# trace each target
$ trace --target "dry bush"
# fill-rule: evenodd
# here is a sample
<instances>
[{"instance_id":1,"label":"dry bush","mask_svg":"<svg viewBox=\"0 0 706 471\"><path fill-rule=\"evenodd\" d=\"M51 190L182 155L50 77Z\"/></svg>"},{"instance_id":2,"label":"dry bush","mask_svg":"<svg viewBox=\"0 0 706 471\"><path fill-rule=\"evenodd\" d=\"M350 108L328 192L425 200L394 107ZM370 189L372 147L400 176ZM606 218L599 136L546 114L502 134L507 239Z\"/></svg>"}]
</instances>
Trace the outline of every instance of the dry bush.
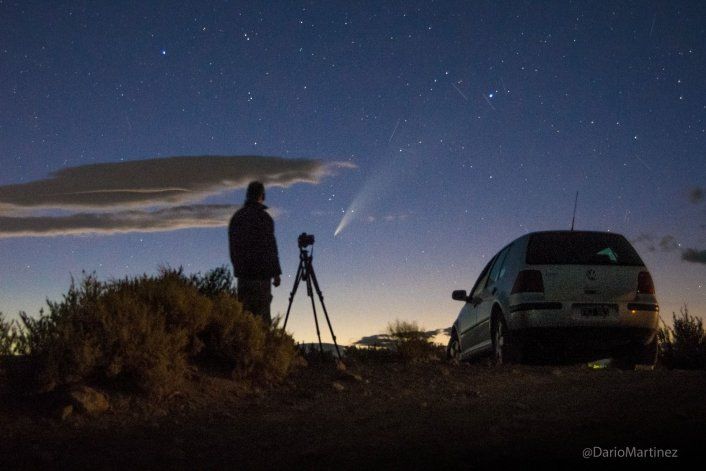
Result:
<instances>
[{"instance_id":1,"label":"dry bush","mask_svg":"<svg viewBox=\"0 0 706 471\"><path fill-rule=\"evenodd\" d=\"M658 332L659 352L659 359L661 363L669 368L698 369L706 369L706 339L702 319L689 314L688 308L685 304L680 310L680 317L673 313L673 327L669 327L665 324Z\"/></svg>"},{"instance_id":2,"label":"dry bush","mask_svg":"<svg viewBox=\"0 0 706 471\"><path fill-rule=\"evenodd\" d=\"M220 294L228 294L234 296L236 295L235 283L229 268L225 266L222 266L209 271L202 275L200 273L191 276L190 281L196 286L200 293L210 297L214 297Z\"/></svg>"},{"instance_id":3,"label":"dry bush","mask_svg":"<svg viewBox=\"0 0 706 471\"><path fill-rule=\"evenodd\" d=\"M192 356L198 354L203 346L197 335L209 324L212 307L212 301L201 293L193 281L186 278L181 269L160 268L158 277L151 277L144 275L142 277L114 282L109 284L109 290L125 291L127 296L143 300L163 317L165 324L164 328L170 333L185 335L188 339L188 354Z\"/></svg>"},{"instance_id":4,"label":"dry bush","mask_svg":"<svg viewBox=\"0 0 706 471\"><path fill-rule=\"evenodd\" d=\"M60 302L49 302L49 312L35 319L21 313L24 329L20 348L32 358L41 385L62 385L80 381L105 382L158 395L174 390L183 379L189 360L196 358L217 359L228 364L239 378L270 382L281 380L297 362L293 339L242 310L242 306L232 295L228 284L201 284L202 279L217 280L230 277L229 271L188 278L180 270L161 269L158 275L101 282L87 275L79 285L73 284ZM208 286L207 295L199 289Z\"/></svg>"},{"instance_id":5,"label":"dry bush","mask_svg":"<svg viewBox=\"0 0 706 471\"><path fill-rule=\"evenodd\" d=\"M12 354L14 349L13 346L15 342L15 331L11 322L6 321L2 312L0 312L0 357Z\"/></svg>"},{"instance_id":6,"label":"dry bush","mask_svg":"<svg viewBox=\"0 0 706 471\"><path fill-rule=\"evenodd\" d=\"M244 311L241 304L232 296L222 293L213 298L213 308L209 323L203 332L204 356L216 359L230 367L237 378L246 379L270 383L283 379L298 362L299 357L293 339L278 328L276 321L272 327L268 327L262 319Z\"/></svg>"},{"instance_id":7,"label":"dry bush","mask_svg":"<svg viewBox=\"0 0 706 471\"><path fill-rule=\"evenodd\" d=\"M2 312L0 312L0 382L4 382L5 370L9 367L11 358L9 357L15 354L18 335L19 333L15 321L6 321Z\"/></svg>"},{"instance_id":8,"label":"dry bush","mask_svg":"<svg viewBox=\"0 0 706 471\"><path fill-rule=\"evenodd\" d=\"M381 346L360 346L352 345L345 348L345 360L354 363L358 362L363 363L385 363L393 361L397 359L395 353L388 348Z\"/></svg>"},{"instance_id":9,"label":"dry bush","mask_svg":"<svg viewBox=\"0 0 706 471\"><path fill-rule=\"evenodd\" d=\"M291 371L295 367L305 366L307 364L300 355L293 338L289 335L285 333L283 329L279 328L279 318L274 318L272 327L266 331L266 352L261 362L257 377L258 381L269 383L278 382L285 378Z\"/></svg>"},{"instance_id":10,"label":"dry bush","mask_svg":"<svg viewBox=\"0 0 706 471\"><path fill-rule=\"evenodd\" d=\"M198 292L176 278L163 277L158 281L142 278L101 283L92 276L86 276L78 286L73 283L61 302L49 302L49 314L43 314L36 320L23 316L28 335L28 350L35 362L40 385L61 385L84 381L110 381L157 395L176 387L182 379L186 366L186 350L191 337L188 328L180 325L180 321L187 326L193 324L191 319L193 311L177 312L173 304L164 304L164 293L174 293L174 285L180 285L186 296L198 296ZM184 307L192 307L196 302L183 302Z\"/></svg>"},{"instance_id":11,"label":"dry bush","mask_svg":"<svg viewBox=\"0 0 706 471\"><path fill-rule=\"evenodd\" d=\"M402 359L409 362L436 360L443 358L444 348L434 344L430 341L430 335L418 326L416 322L410 322L397 320L388 325L387 332L395 349Z\"/></svg>"}]
</instances>

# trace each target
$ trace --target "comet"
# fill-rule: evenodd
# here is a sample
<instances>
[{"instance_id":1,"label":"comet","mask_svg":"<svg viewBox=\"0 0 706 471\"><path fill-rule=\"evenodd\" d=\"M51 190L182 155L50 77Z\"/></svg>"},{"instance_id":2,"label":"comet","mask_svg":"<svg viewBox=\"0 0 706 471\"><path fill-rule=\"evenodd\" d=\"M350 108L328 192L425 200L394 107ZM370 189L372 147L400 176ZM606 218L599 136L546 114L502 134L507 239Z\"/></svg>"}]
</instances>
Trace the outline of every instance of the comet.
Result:
<instances>
[{"instance_id":1,"label":"comet","mask_svg":"<svg viewBox=\"0 0 706 471\"><path fill-rule=\"evenodd\" d=\"M416 152L408 152L403 156L398 156L393 152L391 158L386 159L366 180L344 213L340 222L334 232L334 238L339 235L352 223L361 218L365 218L369 210L376 202L380 200L393 188L400 188L406 177L416 166L418 157Z\"/></svg>"}]
</instances>

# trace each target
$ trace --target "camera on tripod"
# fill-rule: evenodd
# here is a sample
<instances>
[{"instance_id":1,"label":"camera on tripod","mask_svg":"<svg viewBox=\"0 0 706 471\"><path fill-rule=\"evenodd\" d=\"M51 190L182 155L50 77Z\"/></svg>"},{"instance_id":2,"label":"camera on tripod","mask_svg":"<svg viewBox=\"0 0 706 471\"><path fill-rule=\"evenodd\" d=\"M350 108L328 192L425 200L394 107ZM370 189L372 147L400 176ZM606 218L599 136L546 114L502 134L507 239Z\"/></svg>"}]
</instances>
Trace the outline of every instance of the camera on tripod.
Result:
<instances>
[{"instance_id":1,"label":"camera on tripod","mask_svg":"<svg viewBox=\"0 0 706 471\"><path fill-rule=\"evenodd\" d=\"M298 236L298 246L301 250L309 246L314 244L315 240L315 238L313 234L308 234L304 232Z\"/></svg>"},{"instance_id":2,"label":"camera on tripod","mask_svg":"<svg viewBox=\"0 0 706 471\"><path fill-rule=\"evenodd\" d=\"M287 325L294 297L297 291L300 282L304 282L307 292L307 296L311 299L311 303L319 346L323 357L324 352L314 298L314 290L315 290L324 313L325 318L332 337L335 349L340 361L341 355L337 342L328 314L320 287L313 266L313 247L310 254L305 248L314 244L315 240L314 235L303 232L298 237L298 246L300 250L300 262L295 276L294 283L290 296L282 330L284 332Z\"/></svg>"}]
</instances>

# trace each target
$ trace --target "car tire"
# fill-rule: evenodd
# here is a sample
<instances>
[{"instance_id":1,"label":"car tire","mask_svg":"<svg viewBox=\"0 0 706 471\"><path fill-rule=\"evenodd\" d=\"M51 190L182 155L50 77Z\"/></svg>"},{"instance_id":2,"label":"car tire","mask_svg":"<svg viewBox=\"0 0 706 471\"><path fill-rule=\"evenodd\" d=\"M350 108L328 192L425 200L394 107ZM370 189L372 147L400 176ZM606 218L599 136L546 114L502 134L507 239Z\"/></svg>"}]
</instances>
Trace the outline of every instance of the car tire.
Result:
<instances>
[{"instance_id":1,"label":"car tire","mask_svg":"<svg viewBox=\"0 0 706 471\"><path fill-rule=\"evenodd\" d=\"M492 325L492 360L494 365L499 366L505 364L519 363L521 357L521 349L519 344L508 330L505 322L501 315L494 315Z\"/></svg>"},{"instance_id":2,"label":"car tire","mask_svg":"<svg viewBox=\"0 0 706 471\"><path fill-rule=\"evenodd\" d=\"M636 366L649 367L654 367L657 362L658 354L658 339L656 334L653 339L648 344L644 345L641 344L634 347L623 356L616 359L617 366L622 369L634 370Z\"/></svg>"},{"instance_id":3,"label":"car tire","mask_svg":"<svg viewBox=\"0 0 706 471\"><path fill-rule=\"evenodd\" d=\"M460 341L459 341L457 333L453 331L449 340L447 347L447 359L451 362L459 362L461 355Z\"/></svg>"}]
</instances>

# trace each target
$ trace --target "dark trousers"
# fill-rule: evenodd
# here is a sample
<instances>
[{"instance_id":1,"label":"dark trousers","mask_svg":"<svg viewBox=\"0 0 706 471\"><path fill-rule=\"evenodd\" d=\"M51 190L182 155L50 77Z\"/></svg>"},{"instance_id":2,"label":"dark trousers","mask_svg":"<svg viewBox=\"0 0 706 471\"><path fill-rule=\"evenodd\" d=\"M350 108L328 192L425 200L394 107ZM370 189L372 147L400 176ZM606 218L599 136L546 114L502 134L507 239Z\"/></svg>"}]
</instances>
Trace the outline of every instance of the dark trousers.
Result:
<instances>
[{"instance_id":1,"label":"dark trousers","mask_svg":"<svg viewBox=\"0 0 706 471\"><path fill-rule=\"evenodd\" d=\"M270 304L272 300L271 287L271 279L257 280L237 278L237 293L238 299L243 305L244 311L248 311L256 316L260 316L269 324L271 324Z\"/></svg>"}]
</instances>

